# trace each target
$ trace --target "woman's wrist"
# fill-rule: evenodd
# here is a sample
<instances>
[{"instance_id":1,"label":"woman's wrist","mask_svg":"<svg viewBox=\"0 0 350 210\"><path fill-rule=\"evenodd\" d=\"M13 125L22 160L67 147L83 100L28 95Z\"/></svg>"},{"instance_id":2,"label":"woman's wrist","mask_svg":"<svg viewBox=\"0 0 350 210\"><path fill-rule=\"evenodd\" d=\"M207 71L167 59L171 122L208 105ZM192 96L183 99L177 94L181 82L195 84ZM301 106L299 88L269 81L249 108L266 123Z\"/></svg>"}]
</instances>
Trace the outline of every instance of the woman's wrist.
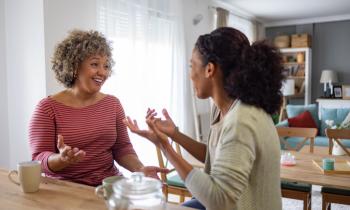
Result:
<instances>
[{"instance_id":1,"label":"woman's wrist","mask_svg":"<svg viewBox=\"0 0 350 210\"><path fill-rule=\"evenodd\" d=\"M67 167L69 164L68 162L64 161L61 159L61 155L59 153L55 153L51 155L50 155L48 159L48 166L50 170L56 172L54 171L59 171Z\"/></svg>"},{"instance_id":2,"label":"woman's wrist","mask_svg":"<svg viewBox=\"0 0 350 210\"><path fill-rule=\"evenodd\" d=\"M177 136L178 132L179 134L179 129L176 125L173 132L169 137L173 139Z\"/></svg>"}]
</instances>

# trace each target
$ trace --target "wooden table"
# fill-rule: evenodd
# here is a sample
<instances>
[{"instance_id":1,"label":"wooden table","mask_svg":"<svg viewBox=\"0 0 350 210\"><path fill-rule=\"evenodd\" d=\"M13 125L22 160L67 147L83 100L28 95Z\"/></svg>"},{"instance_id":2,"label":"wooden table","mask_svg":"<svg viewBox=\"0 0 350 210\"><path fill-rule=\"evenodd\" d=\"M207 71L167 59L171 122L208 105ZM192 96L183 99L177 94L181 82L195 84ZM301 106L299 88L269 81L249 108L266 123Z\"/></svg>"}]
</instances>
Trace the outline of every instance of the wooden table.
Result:
<instances>
[{"instance_id":1,"label":"wooden table","mask_svg":"<svg viewBox=\"0 0 350 210\"><path fill-rule=\"evenodd\" d=\"M103 199L97 197L94 192L94 188L89 186L79 184L66 181L56 180L43 177L39 191L35 193L23 193L18 185L11 183L7 177L8 171L4 169L0 169L0 209L13 210L42 210L46 209L65 210L100 210L107 209ZM167 203L167 210L189 210L193 208L184 207Z\"/></svg>"},{"instance_id":2,"label":"wooden table","mask_svg":"<svg viewBox=\"0 0 350 210\"><path fill-rule=\"evenodd\" d=\"M327 175L323 174L321 170L312 162L313 159L317 160L321 160L325 157L330 157L335 158L335 161L340 160L350 160L350 156L334 156L317 154L294 152L294 151L290 153L292 153L296 158L297 165L293 166L281 166L281 179L288 181L294 181L312 184L317 185L337 188L346 189L350 189L350 175L346 174L337 174Z\"/></svg>"}]
</instances>

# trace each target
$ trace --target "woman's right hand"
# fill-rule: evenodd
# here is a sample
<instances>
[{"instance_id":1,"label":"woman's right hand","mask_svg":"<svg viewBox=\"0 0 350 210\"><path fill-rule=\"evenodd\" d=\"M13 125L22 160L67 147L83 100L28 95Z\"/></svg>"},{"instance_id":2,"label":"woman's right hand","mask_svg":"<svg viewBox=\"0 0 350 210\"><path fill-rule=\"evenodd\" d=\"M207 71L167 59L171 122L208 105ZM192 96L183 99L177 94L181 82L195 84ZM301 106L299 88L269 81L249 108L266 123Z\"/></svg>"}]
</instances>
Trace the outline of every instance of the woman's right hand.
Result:
<instances>
[{"instance_id":1,"label":"woman's right hand","mask_svg":"<svg viewBox=\"0 0 350 210\"><path fill-rule=\"evenodd\" d=\"M64 143L64 140L62 135L58 135L57 143L57 147L59 151L60 161L64 162L62 163L71 164L76 163L80 161L84 158L86 154L85 151L81 150L77 148L72 148Z\"/></svg>"},{"instance_id":2,"label":"woman's right hand","mask_svg":"<svg viewBox=\"0 0 350 210\"><path fill-rule=\"evenodd\" d=\"M146 119L147 125L148 123L149 128L148 130L144 130L140 129L138 125L136 120L132 120L130 117L126 117L125 121L124 119L123 121L125 125L129 128L131 132L135 133L149 140L157 146L160 146L163 142L167 141L167 137L168 138L165 134L160 132L156 133L153 128L152 130L149 123L149 122L153 120L155 120L155 116L158 114L153 110L149 109L147 111Z\"/></svg>"},{"instance_id":3,"label":"woman's right hand","mask_svg":"<svg viewBox=\"0 0 350 210\"><path fill-rule=\"evenodd\" d=\"M158 130L164 133L171 138L173 138L176 133L177 131L178 133L178 129L165 108L164 110L163 108L162 113L165 118L165 120L157 119L156 118L154 126L156 126Z\"/></svg>"}]
</instances>

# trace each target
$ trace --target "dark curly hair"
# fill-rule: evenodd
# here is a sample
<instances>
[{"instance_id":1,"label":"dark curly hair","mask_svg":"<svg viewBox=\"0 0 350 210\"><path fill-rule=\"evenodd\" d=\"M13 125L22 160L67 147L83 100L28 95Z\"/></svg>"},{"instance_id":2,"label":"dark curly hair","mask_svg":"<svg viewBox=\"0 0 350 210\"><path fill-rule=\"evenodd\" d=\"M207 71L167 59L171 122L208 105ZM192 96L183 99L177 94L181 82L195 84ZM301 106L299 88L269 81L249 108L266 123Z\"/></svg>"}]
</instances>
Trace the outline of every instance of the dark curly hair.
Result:
<instances>
[{"instance_id":1,"label":"dark curly hair","mask_svg":"<svg viewBox=\"0 0 350 210\"><path fill-rule=\"evenodd\" d=\"M79 30L75 29L76 30L71 31L67 37L56 46L53 56L51 60L52 65L52 69L56 75L56 79L61 83L67 88L69 88L73 86L76 79L78 67L84 60L90 56L95 55L102 55L107 56L108 59L109 73L110 76L114 62L112 56L112 49L111 44L107 40L103 34L97 31L92 30L88 31Z\"/></svg>"},{"instance_id":2,"label":"dark curly hair","mask_svg":"<svg viewBox=\"0 0 350 210\"><path fill-rule=\"evenodd\" d=\"M201 56L203 64L206 65L210 62L219 67L223 74L224 88L228 95L232 98L236 98L247 104L261 108L270 114L276 113L280 107L282 102L282 95L281 90L283 78L282 70L281 55L277 49L269 45L264 41L260 41L250 45L249 41L243 33L233 28L227 27L222 27L215 30L209 34L201 35L196 42L195 47Z\"/></svg>"}]
</instances>

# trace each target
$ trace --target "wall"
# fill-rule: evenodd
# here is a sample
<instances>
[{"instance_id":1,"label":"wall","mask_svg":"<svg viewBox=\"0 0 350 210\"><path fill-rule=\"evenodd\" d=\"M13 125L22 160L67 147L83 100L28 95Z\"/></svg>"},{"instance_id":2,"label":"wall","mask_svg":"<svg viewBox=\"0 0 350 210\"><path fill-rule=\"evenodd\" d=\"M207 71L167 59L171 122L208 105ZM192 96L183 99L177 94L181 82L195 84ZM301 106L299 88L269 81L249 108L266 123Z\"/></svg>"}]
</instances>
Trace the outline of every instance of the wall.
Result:
<instances>
[{"instance_id":1,"label":"wall","mask_svg":"<svg viewBox=\"0 0 350 210\"><path fill-rule=\"evenodd\" d=\"M36 104L45 94L44 80L45 76L44 45L43 0L34 0L30 1L22 0L5 0L5 30L6 44L5 48L6 52L6 71L7 75L8 115L9 148L0 148L4 151L9 150L9 158L6 160L10 162L10 168L15 168L18 162L30 159L30 155L28 143L28 127L30 118Z\"/></svg>"},{"instance_id":2,"label":"wall","mask_svg":"<svg viewBox=\"0 0 350 210\"><path fill-rule=\"evenodd\" d=\"M325 23L315 24L314 29L314 33L315 35L313 41L314 41L313 52L313 71L314 81L315 81L312 85L315 95L315 97L323 95L323 85L319 84L319 82L321 75L321 71L324 69L331 69L336 70L338 74L339 84L345 84L350 85L350 52L349 54L350 46L350 20L345 21L331 22Z\"/></svg>"},{"instance_id":3,"label":"wall","mask_svg":"<svg viewBox=\"0 0 350 210\"><path fill-rule=\"evenodd\" d=\"M208 0L183 0L184 12L184 25L186 48L186 56L189 66L192 53L192 50L197 39L200 35L211 32L213 28L212 18L213 16L212 11L209 7L212 1ZM200 117L203 127L204 125L203 131L204 139L206 139L208 135L209 116L210 108L208 100L197 99L196 96L190 96L195 93L188 92L187 98L194 97L197 108L198 113L197 113ZM187 124L188 128L187 134L195 138L194 127L193 113L191 111L185 115L190 116ZM193 18L198 14L202 14L203 18L196 26L192 22ZM186 79L187 83L187 90L192 90L192 86L191 81L188 74ZM189 104L188 103L187 107L192 107L193 105L191 100L188 100Z\"/></svg>"},{"instance_id":4,"label":"wall","mask_svg":"<svg viewBox=\"0 0 350 210\"><path fill-rule=\"evenodd\" d=\"M349 54L350 44L349 40L350 34L350 19L345 21L342 21L319 23L300 25L273 27L266 27L266 38L273 39L277 34L283 34L308 33L312 35L312 79L311 95L313 104L317 98L323 95L323 85L319 83L322 70L325 69L332 69L338 72L339 84L350 84L350 63Z\"/></svg>"},{"instance_id":5,"label":"wall","mask_svg":"<svg viewBox=\"0 0 350 210\"><path fill-rule=\"evenodd\" d=\"M0 73L2 76L2 80L0 83L0 100L1 98L0 105L0 167L9 168L9 148L8 125L8 114L7 102L8 104L7 95L7 80L6 63L5 36L5 0L0 0Z\"/></svg>"},{"instance_id":6,"label":"wall","mask_svg":"<svg viewBox=\"0 0 350 210\"><path fill-rule=\"evenodd\" d=\"M51 65L50 60L54 50L55 44L67 36L67 32L73 29L96 29L96 0L73 0L75 1L67 0L44 0L44 13L45 35L45 45L46 75L46 83L47 95L50 95L59 91L64 88L56 81L54 74L51 70Z\"/></svg>"}]
</instances>

